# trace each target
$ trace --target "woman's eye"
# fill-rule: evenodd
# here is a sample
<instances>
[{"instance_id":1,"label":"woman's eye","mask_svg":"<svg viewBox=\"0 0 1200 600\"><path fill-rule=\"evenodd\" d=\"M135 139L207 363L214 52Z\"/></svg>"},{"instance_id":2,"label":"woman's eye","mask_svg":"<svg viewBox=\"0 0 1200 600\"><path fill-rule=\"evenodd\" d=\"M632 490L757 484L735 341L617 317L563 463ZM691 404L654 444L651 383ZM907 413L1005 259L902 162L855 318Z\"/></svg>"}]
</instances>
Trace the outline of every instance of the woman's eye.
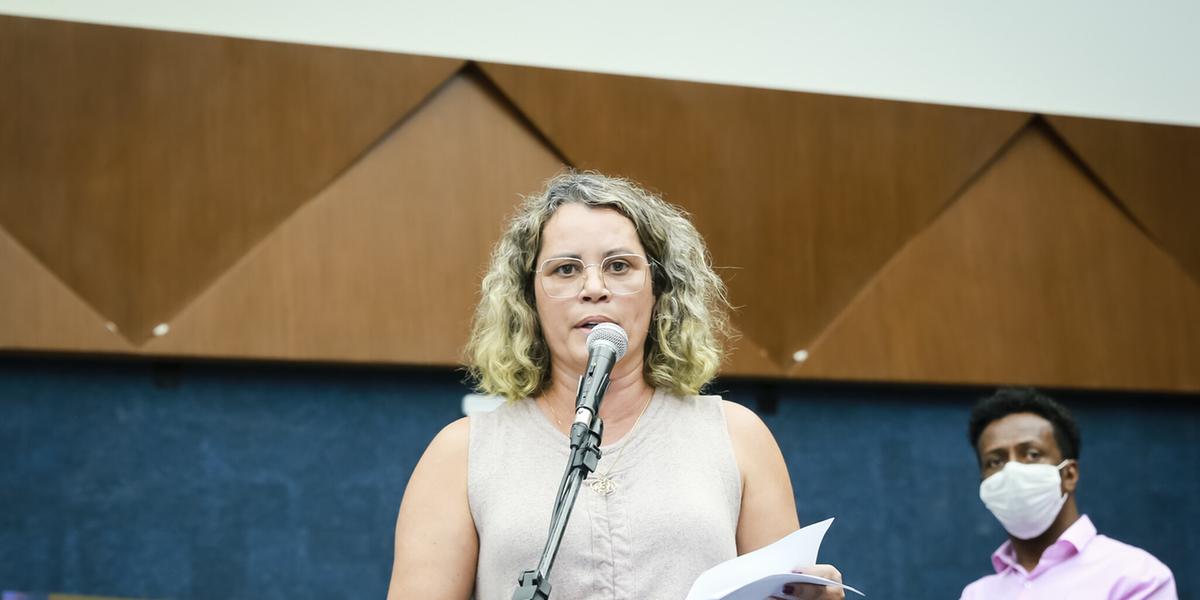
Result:
<instances>
[{"instance_id":1,"label":"woman's eye","mask_svg":"<svg viewBox=\"0 0 1200 600\"><path fill-rule=\"evenodd\" d=\"M576 271L578 267L576 265L569 263L558 266L554 271L557 275L568 276L573 275Z\"/></svg>"},{"instance_id":2,"label":"woman's eye","mask_svg":"<svg viewBox=\"0 0 1200 600\"><path fill-rule=\"evenodd\" d=\"M609 263L608 268L609 271L615 273L620 273L625 271L629 269L629 264L624 261L613 261Z\"/></svg>"}]
</instances>

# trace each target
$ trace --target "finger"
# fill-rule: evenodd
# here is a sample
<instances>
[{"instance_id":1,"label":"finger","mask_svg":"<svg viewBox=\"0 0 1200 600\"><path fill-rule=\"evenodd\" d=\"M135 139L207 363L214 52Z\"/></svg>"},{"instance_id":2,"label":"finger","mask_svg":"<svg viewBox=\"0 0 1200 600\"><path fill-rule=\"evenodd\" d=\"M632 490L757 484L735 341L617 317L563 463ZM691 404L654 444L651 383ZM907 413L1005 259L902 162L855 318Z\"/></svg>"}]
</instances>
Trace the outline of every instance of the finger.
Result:
<instances>
[{"instance_id":1,"label":"finger","mask_svg":"<svg viewBox=\"0 0 1200 600\"><path fill-rule=\"evenodd\" d=\"M783 587L782 592L787 598L795 600L817 600L823 597L826 587L822 585L796 582L787 584Z\"/></svg>"},{"instance_id":2,"label":"finger","mask_svg":"<svg viewBox=\"0 0 1200 600\"><path fill-rule=\"evenodd\" d=\"M813 575L826 578L839 583L843 583L842 575L840 571L832 565L826 564L821 564L808 567L794 568L794 572Z\"/></svg>"},{"instance_id":3,"label":"finger","mask_svg":"<svg viewBox=\"0 0 1200 600\"><path fill-rule=\"evenodd\" d=\"M793 582L785 585L781 591L784 596L790 600L837 600L845 598L845 590L840 586L829 586L812 583Z\"/></svg>"},{"instance_id":4,"label":"finger","mask_svg":"<svg viewBox=\"0 0 1200 600\"><path fill-rule=\"evenodd\" d=\"M821 600L844 600L845 596L845 591L842 587L826 586L824 595L820 596Z\"/></svg>"}]
</instances>

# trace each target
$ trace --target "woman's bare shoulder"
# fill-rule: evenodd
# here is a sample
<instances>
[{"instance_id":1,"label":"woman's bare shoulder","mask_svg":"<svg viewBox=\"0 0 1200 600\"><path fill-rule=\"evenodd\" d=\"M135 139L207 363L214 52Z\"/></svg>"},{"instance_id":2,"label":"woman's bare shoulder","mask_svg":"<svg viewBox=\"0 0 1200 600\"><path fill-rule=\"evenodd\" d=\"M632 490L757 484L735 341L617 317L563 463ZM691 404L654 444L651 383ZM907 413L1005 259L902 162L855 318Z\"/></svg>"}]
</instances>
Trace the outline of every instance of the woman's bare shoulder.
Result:
<instances>
[{"instance_id":1,"label":"woman's bare shoulder","mask_svg":"<svg viewBox=\"0 0 1200 600\"><path fill-rule=\"evenodd\" d=\"M721 400L722 406L730 433L735 442L759 440L764 434L770 436L770 431L760 417L751 409L741 404L728 400Z\"/></svg>"},{"instance_id":2,"label":"woman's bare shoulder","mask_svg":"<svg viewBox=\"0 0 1200 600\"><path fill-rule=\"evenodd\" d=\"M430 443L421 459L421 463L442 467L460 467L461 475L465 476L467 465L466 459L468 454L470 435L470 417L464 416L443 427ZM458 468L453 473L458 476Z\"/></svg>"}]
</instances>

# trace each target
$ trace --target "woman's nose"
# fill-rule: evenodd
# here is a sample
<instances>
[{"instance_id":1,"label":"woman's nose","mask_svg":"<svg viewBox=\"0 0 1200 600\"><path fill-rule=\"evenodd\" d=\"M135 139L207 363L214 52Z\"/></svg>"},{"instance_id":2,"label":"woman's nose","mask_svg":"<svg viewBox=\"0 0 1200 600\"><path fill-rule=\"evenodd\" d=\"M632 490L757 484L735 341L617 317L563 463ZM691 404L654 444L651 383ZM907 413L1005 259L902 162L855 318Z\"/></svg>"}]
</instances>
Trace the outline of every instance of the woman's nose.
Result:
<instances>
[{"instance_id":1,"label":"woman's nose","mask_svg":"<svg viewBox=\"0 0 1200 600\"><path fill-rule=\"evenodd\" d=\"M584 269L584 283L583 288L584 298L593 299L600 297L607 297L608 291L601 272L598 266L594 265L590 265Z\"/></svg>"}]
</instances>

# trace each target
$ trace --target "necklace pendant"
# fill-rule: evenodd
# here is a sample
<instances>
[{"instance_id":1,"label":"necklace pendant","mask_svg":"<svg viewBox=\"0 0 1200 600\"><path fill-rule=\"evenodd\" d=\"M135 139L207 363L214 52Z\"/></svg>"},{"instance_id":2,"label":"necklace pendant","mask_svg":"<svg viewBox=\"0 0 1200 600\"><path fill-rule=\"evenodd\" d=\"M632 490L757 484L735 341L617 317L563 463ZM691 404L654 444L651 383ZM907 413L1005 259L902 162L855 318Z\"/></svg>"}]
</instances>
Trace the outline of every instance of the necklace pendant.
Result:
<instances>
[{"instance_id":1,"label":"necklace pendant","mask_svg":"<svg viewBox=\"0 0 1200 600\"><path fill-rule=\"evenodd\" d=\"M613 480L601 475L597 475L596 479L591 482L589 486L594 492L602 496L606 496L617 490L617 485Z\"/></svg>"}]
</instances>

